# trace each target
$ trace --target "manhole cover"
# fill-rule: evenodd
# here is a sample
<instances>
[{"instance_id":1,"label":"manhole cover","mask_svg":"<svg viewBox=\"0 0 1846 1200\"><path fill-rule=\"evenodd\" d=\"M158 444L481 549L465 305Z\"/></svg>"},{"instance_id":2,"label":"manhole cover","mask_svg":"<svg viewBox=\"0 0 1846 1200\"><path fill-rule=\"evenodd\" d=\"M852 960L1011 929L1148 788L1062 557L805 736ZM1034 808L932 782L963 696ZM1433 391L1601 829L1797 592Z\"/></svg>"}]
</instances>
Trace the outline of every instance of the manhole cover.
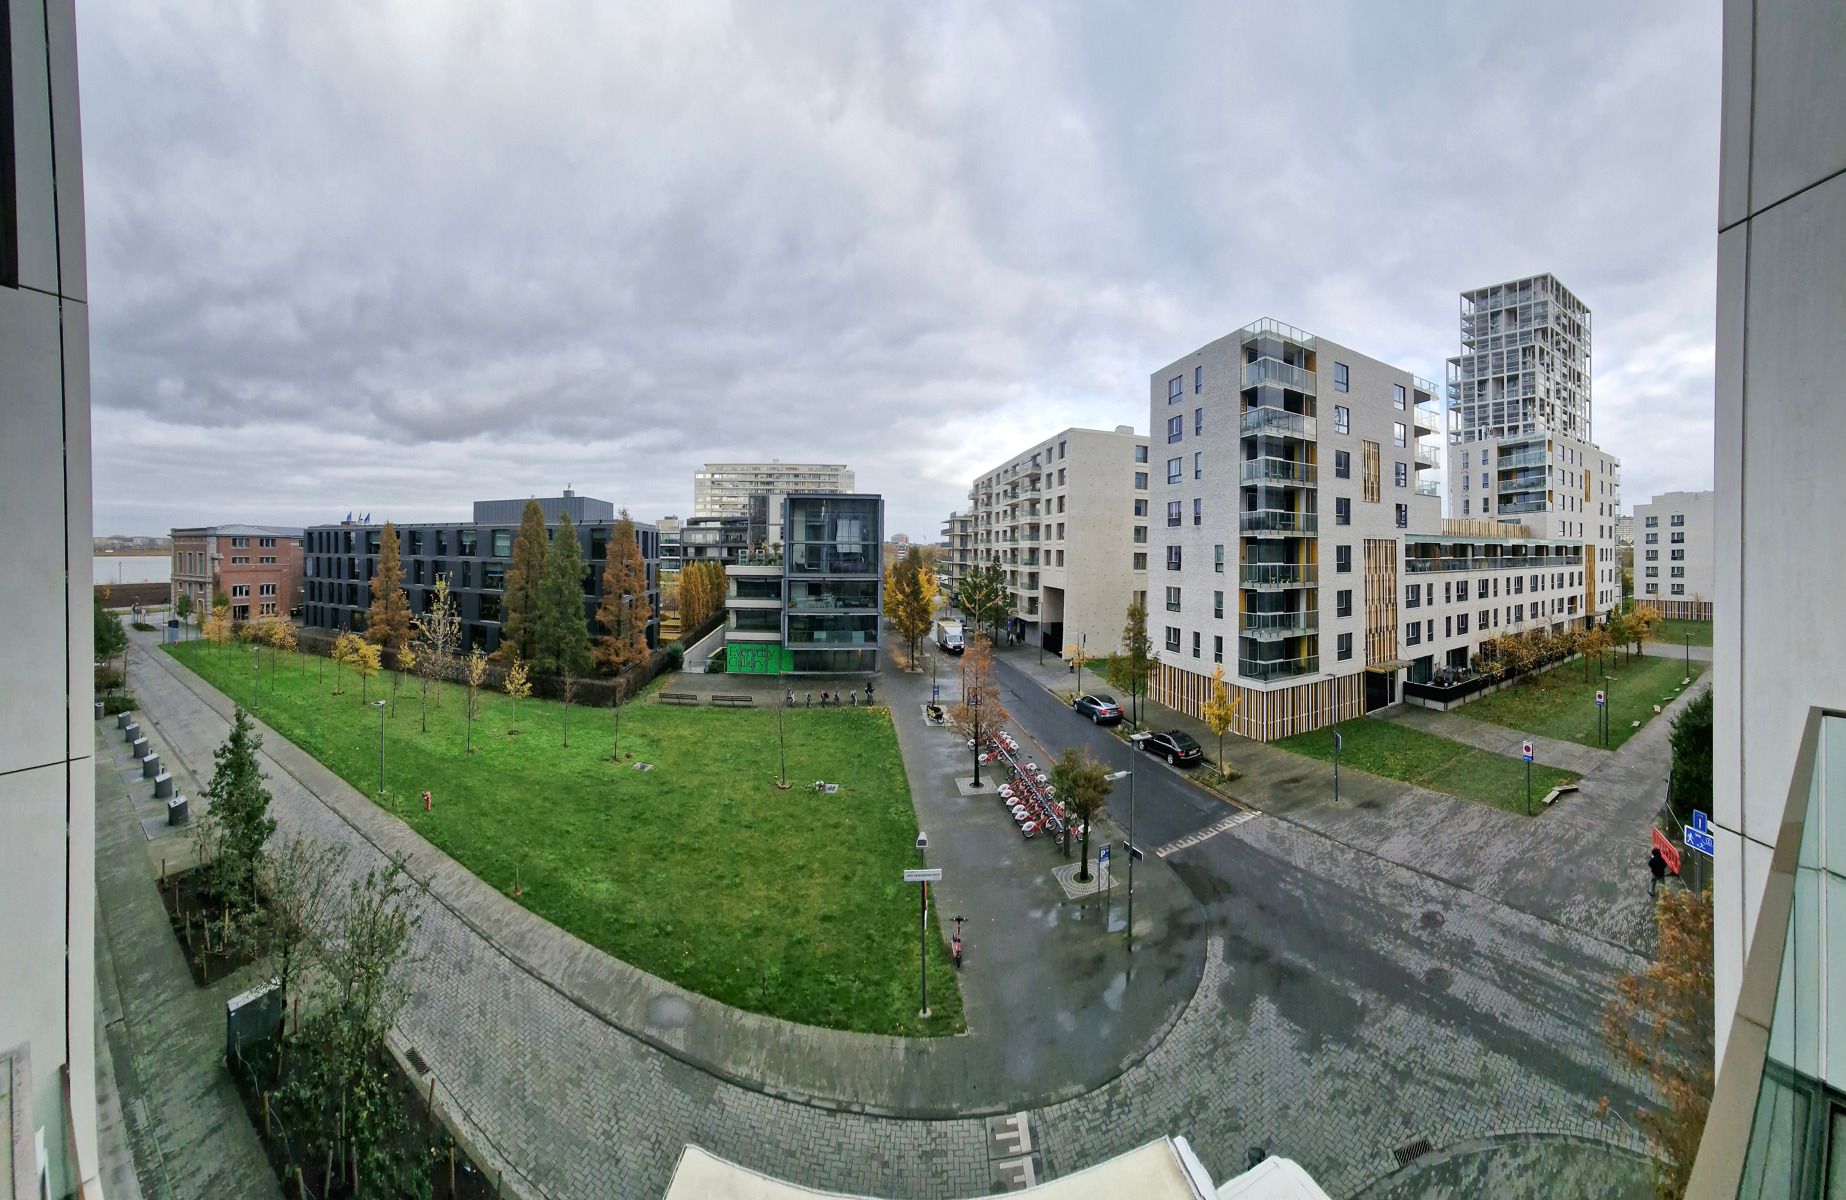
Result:
<instances>
[{"instance_id":1,"label":"manhole cover","mask_svg":"<svg viewBox=\"0 0 1846 1200\"><path fill-rule=\"evenodd\" d=\"M429 1073L429 1064L417 1049L413 1047L406 1051L405 1057L415 1073L421 1075Z\"/></svg>"},{"instance_id":2,"label":"manhole cover","mask_svg":"<svg viewBox=\"0 0 1846 1200\"><path fill-rule=\"evenodd\" d=\"M1447 991L1453 983L1453 975L1448 969L1437 967L1432 967L1424 973L1423 979L1427 986L1437 991Z\"/></svg>"}]
</instances>

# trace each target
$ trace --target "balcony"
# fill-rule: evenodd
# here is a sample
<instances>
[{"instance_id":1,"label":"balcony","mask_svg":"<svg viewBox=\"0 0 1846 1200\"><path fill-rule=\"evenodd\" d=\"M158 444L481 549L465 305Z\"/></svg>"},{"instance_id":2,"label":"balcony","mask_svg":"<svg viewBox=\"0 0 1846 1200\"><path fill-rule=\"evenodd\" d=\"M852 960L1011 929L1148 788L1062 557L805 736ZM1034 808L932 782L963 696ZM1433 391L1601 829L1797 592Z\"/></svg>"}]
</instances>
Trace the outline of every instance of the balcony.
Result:
<instances>
[{"instance_id":1,"label":"balcony","mask_svg":"<svg viewBox=\"0 0 1846 1200\"><path fill-rule=\"evenodd\" d=\"M1240 658L1238 662L1238 674L1240 678L1263 682L1314 675L1319 672L1319 662L1317 654L1295 658L1279 659L1254 659Z\"/></svg>"},{"instance_id":2,"label":"balcony","mask_svg":"<svg viewBox=\"0 0 1846 1200\"><path fill-rule=\"evenodd\" d=\"M1434 481L1421 482L1416 485L1415 491L1418 496L1435 497L1440 497L1440 485Z\"/></svg>"},{"instance_id":3,"label":"balcony","mask_svg":"<svg viewBox=\"0 0 1846 1200\"><path fill-rule=\"evenodd\" d=\"M1256 590L1314 587L1318 582L1318 566L1310 564L1245 564L1240 569L1240 586Z\"/></svg>"},{"instance_id":4,"label":"balcony","mask_svg":"<svg viewBox=\"0 0 1846 1200\"><path fill-rule=\"evenodd\" d=\"M1304 635L1318 631L1318 611L1289 611L1273 613L1247 612L1241 615L1239 623L1240 634L1264 641Z\"/></svg>"},{"instance_id":5,"label":"balcony","mask_svg":"<svg viewBox=\"0 0 1846 1200\"><path fill-rule=\"evenodd\" d=\"M1548 503L1542 499L1537 499L1510 503L1504 503L1499 506L1499 512L1502 516L1510 514L1514 515L1545 511Z\"/></svg>"},{"instance_id":6,"label":"balcony","mask_svg":"<svg viewBox=\"0 0 1846 1200\"><path fill-rule=\"evenodd\" d=\"M1418 444L1415 449L1415 458L1418 468L1435 468L1441 466L1438 448Z\"/></svg>"},{"instance_id":7,"label":"balcony","mask_svg":"<svg viewBox=\"0 0 1846 1200\"><path fill-rule=\"evenodd\" d=\"M1316 485L1316 468L1313 464L1287 459L1266 456L1243 461L1241 465L1241 481L1246 484L1267 483L1285 484L1311 487Z\"/></svg>"},{"instance_id":8,"label":"balcony","mask_svg":"<svg viewBox=\"0 0 1846 1200\"><path fill-rule=\"evenodd\" d=\"M1264 434L1314 440L1317 435L1317 423L1314 417L1291 412L1271 406L1260 406L1247 409L1242 415L1240 426L1241 433L1246 436Z\"/></svg>"},{"instance_id":9,"label":"balcony","mask_svg":"<svg viewBox=\"0 0 1846 1200\"><path fill-rule=\"evenodd\" d=\"M1263 357L1242 365L1242 387L1247 389L1261 385L1274 385L1311 395L1315 394L1315 376L1304 368L1291 365L1274 358Z\"/></svg>"},{"instance_id":10,"label":"balcony","mask_svg":"<svg viewBox=\"0 0 1846 1200\"><path fill-rule=\"evenodd\" d=\"M1312 536L1318 533L1317 513L1299 513L1283 510L1261 509L1240 513L1240 533L1258 536Z\"/></svg>"},{"instance_id":11,"label":"balcony","mask_svg":"<svg viewBox=\"0 0 1846 1200\"><path fill-rule=\"evenodd\" d=\"M1266 335L1271 336L1300 345L1308 349L1315 349L1316 343L1315 336L1291 325L1269 318L1263 318L1247 326L1241 331L1243 340L1247 342Z\"/></svg>"},{"instance_id":12,"label":"balcony","mask_svg":"<svg viewBox=\"0 0 1846 1200\"><path fill-rule=\"evenodd\" d=\"M1548 454L1542 449L1523 450L1498 457L1494 462L1495 469L1502 471L1525 467L1544 466L1548 464Z\"/></svg>"}]
</instances>

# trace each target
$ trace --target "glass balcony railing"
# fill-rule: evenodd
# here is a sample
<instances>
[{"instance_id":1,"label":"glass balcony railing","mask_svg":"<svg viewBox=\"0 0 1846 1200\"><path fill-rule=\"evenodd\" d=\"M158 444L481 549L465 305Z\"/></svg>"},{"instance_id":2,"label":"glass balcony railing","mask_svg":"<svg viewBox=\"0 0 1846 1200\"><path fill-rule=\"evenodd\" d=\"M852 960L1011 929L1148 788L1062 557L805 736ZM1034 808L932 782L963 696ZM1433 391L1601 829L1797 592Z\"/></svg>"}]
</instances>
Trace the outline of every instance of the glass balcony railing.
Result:
<instances>
[{"instance_id":1,"label":"glass balcony railing","mask_svg":"<svg viewBox=\"0 0 1846 1200\"><path fill-rule=\"evenodd\" d=\"M1260 406L1248 409L1242 415L1240 426L1243 435L1265 434L1310 439L1317 437L1317 423L1314 417L1296 413L1269 406Z\"/></svg>"},{"instance_id":2,"label":"glass balcony railing","mask_svg":"<svg viewBox=\"0 0 1846 1200\"><path fill-rule=\"evenodd\" d=\"M1440 485L1433 480L1416 484L1416 495L1425 496L1440 497Z\"/></svg>"},{"instance_id":3,"label":"glass balcony railing","mask_svg":"<svg viewBox=\"0 0 1846 1200\"><path fill-rule=\"evenodd\" d=\"M1431 557L1407 556L1403 564L1407 574L1500 570L1541 572L1558 568L1581 566L1583 562L1582 553L1529 557L1524 556L1488 557L1444 556Z\"/></svg>"},{"instance_id":4,"label":"glass balcony railing","mask_svg":"<svg viewBox=\"0 0 1846 1200\"><path fill-rule=\"evenodd\" d=\"M1242 614L1239 621L1239 628L1242 635L1264 640L1303 635L1318 631L1318 611L1289 611L1273 613L1247 612Z\"/></svg>"},{"instance_id":5,"label":"glass balcony railing","mask_svg":"<svg viewBox=\"0 0 1846 1200\"><path fill-rule=\"evenodd\" d=\"M1313 536L1318 530L1317 514L1292 512L1284 510L1263 509L1240 513L1240 532L1253 535L1300 536Z\"/></svg>"},{"instance_id":6,"label":"glass balcony railing","mask_svg":"<svg viewBox=\"0 0 1846 1200\"><path fill-rule=\"evenodd\" d=\"M1258 659L1240 658L1238 664L1238 675L1242 678L1263 682L1286 678L1294 678L1318 673L1319 663L1317 654L1301 657L1278 659Z\"/></svg>"},{"instance_id":7,"label":"glass balcony railing","mask_svg":"<svg viewBox=\"0 0 1846 1200\"><path fill-rule=\"evenodd\" d=\"M1501 456L1494 463L1496 470L1504 471L1524 467L1547 465L1548 455L1543 449L1536 450L1524 450Z\"/></svg>"},{"instance_id":8,"label":"glass balcony railing","mask_svg":"<svg viewBox=\"0 0 1846 1200\"><path fill-rule=\"evenodd\" d=\"M1420 444L1416 446L1415 459L1419 467L1427 467L1434 468L1440 466L1439 450L1435 447L1425 446Z\"/></svg>"},{"instance_id":9,"label":"glass balcony railing","mask_svg":"<svg viewBox=\"0 0 1846 1200\"><path fill-rule=\"evenodd\" d=\"M1289 485L1316 486L1316 468L1313 464L1287 459L1266 456L1242 461L1241 467L1241 482L1246 483L1272 483Z\"/></svg>"},{"instance_id":10,"label":"glass balcony railing","mask_svg":"<svg viewBox=\"0 0 1846 1200\"><path fill-rule=\"evenodd\" d=\"M1269 318L1263 318L1247 326L1242 330L1243 340L1248 341L1266 335L1295 343L1309 349L1315 349L1316 343L1315 336L1291 325Z\"/></svg>"},{"instance_id":11,"label":"glass balcony railing","mask_svg":"<svg viewBox=\"0 0 1846 1200\"><path fill-rule=\"evenodd\" d=\"M1258 589L1309 587L1318 586L1318 566L1310 564L1244 564L1240 569L1240 587Z\"/></svg>"},{"instance_id":12,"label":"glass balcony railing","mask_svg":"<svg viewBox=\"0 0 1846 1200\"><path fill-rule=\"evenodd\" d=\"M1311 394L1315 392L1315 376L1303 368L1289 364L1273 358L1263 357L1243 365L1242 373L1242 387L1247 388L1267 384Z\"/></svg>"}]
</instances>

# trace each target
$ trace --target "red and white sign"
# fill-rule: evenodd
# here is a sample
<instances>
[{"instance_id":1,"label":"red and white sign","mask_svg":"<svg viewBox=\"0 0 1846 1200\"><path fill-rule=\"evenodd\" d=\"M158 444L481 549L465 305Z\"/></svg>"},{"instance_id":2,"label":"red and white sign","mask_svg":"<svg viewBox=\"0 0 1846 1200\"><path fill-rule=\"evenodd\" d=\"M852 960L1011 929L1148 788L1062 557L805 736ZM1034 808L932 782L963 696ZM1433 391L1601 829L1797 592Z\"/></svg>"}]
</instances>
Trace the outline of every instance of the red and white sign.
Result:
<instances>
[{"instance_id":1,"label":"red and white sign","mask_svg":"<svg viewBox=\"0 0 1846 1200\"><path fill-rule=\"evenodd\" d=\"M1606 694L1604 690L1598 689L1595 694L1595 703L1599 706L1605 705L1606 699Z\"/></svg>"},{"instance_id":2,"label":"red and white sign","mask_svg":"<svg viewBox=\"0 0 1846 1200\"><path fill-rule=\"evenodd\" d=\"M1534 749L1533 744L1529 741L1522 742L1522 754L1527 761L1531 761L1534 756Z\"/></svg>"},{"instance_id":3,"label":"red and white sign","mask_svg":"<svg viewBox=\"0 0 1846 1200\"><path fill-rule=\"evenodd\" d=\"M1677 849L1671 842L1657 827L1652 832L1652 840L1654 847L1658 849L1667 864L1669 871L1675 875L1680 873L1680 857Z\"/></svg>"}]
</instances>

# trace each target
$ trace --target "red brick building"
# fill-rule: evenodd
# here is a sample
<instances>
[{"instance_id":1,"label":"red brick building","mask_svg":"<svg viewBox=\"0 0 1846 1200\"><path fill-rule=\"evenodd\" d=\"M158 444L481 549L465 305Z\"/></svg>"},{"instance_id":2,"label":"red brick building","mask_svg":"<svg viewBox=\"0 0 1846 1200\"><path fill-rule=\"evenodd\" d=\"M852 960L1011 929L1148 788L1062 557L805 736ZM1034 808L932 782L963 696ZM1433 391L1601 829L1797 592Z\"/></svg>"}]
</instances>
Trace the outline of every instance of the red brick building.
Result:
<instances>
[{"instance_id":1,"label":"red brick building","mask_svg":"<svg viewBox=\"0 0 1846 1200\"><path fill-rule=\"evenodd\" d=\"M196 610L209 610L214 596L223 595L230 603L232 620L253 620L269 615L291 615L300 608L303 561L300 529L249 525L227 525L172 530L172 596L188 595Z\"/></svg>"}]
</instances>

